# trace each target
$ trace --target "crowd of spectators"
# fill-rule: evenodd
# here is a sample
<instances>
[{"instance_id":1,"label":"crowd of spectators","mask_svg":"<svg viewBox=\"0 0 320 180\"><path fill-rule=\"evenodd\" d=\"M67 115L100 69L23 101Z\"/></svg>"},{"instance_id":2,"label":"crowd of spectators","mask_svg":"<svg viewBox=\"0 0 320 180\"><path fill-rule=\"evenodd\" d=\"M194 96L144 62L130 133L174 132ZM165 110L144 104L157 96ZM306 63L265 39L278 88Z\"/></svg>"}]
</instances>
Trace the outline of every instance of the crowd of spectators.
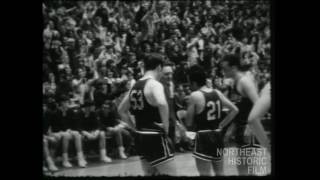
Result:
<instances>
[{"instance_id":1,"label":"crowd of spectators","mask_svg":"<svg viewBox=\"0 0 320 180\"><path fill-rule=\"evenodd\" d=\"M44 1L42 6L43 22L43 104L49 107L55 104L58 108L61 101L67 100L70 108L76 107L80 108L93 104L94 110L102 123L104 129L117 127L122 123L127 124L118 117L116 107L127 92L144 73L143 60L151 52L161 53L166 61L173 64L173 79L175 86L175 106L177 110L185 109L186 105L185 98L190 92L188 76L189 67L195 64L203 65L208 75L208 85L221 90L228 95L229 80L224 78L218 63L225 54L234 53L240 55L243 65L250 71L257 82L259 89L270 79L270 42L270 5L268 1L246 1L210 0L202 1L198 0L176 1L149 1L143 0L137 1L79 1L57 0L53 1ZM123 134L128 134L129 130Z\"/></svg>"}]
</instances>

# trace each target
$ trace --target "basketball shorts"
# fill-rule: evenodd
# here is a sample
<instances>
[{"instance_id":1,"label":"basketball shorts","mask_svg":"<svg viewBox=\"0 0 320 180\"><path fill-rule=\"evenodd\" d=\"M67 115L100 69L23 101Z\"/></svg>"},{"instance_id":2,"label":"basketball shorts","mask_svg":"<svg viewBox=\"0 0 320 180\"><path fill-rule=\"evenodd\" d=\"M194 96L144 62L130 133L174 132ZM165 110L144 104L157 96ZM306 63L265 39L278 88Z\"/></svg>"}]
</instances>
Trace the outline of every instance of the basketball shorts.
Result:
<instances>
[{"instance_id":1,"label":"basketball shorts","mask_svg":"<svg viewBox=\"0 0 320 180\"><path fill-rule=\"evenodd\" d=\"M248 144L249 143L246 137L245 136L246 124L235 124L234 134L235 136L235 140L237 147L241 147Z\"/></svg>"},{"instance_id":2,"label":"basketball shorts","mask_svg":"<svg viewBox=\"0 0 320 180\"><path fill-rule=\"evenodd\" d=\"M149 162L152 167L153 165L153 167L168 161L173 160L174 156L173 150L173 146L171 140L162 133L161 132L149 131L136 131L135 135L135 142L137 150L138 155L143 159L144 159Z\"/></svg>"},{"instance_id":3,"label":"basketball shorts","mask_svg":"<svg viewBox=\"0 0 320 180\"><path fill-rule=\"evenodd\" d=\"M213 130L201 130L196 133L195 141L195 145L193 154L195 158L197 158L208 161L217 161L222 159L223 150L224 146L223 141L223 137L221 132L217 132Z\"/></svg>"}]
</instances>

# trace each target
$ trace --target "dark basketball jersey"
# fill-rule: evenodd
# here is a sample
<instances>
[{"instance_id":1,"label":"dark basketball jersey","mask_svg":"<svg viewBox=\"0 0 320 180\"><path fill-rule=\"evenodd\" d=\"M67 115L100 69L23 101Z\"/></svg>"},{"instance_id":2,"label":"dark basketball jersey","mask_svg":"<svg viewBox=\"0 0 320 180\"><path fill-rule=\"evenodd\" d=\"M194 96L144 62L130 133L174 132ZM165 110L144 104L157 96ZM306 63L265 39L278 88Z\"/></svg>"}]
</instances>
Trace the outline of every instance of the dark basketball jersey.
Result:
<instances>
[{"instance_id":1,"label":"dark basketball jersey","mask_svg":"<svg viewBox=\"0 0 320 180\"><path fill-rule=\"evenodd\" d=\"M214 89L213 91L208 93L209 92L199 91L203 93L205 100L205 105L204 109L200 114L196 114L195 117L195 125L196 131L203 130L214 130L218 128L219 124L221 121L221 117L222 111L221 102L217 93Z\"/></svg>"},{"instance_id":2,"label":"dark basketball jersey","mask_svg":"<svg viewBox=\"0 0 320 180\"><path fill-rule=\"evenodd\" d=\"M233 101L239 110L239 112L236 116L234 122L239 124L243 125L247 123L247 120L251 110L252 110L253 104L251 100L247 97L243 97L238 91L236 88L237 83L236 82L234 86L232 89L232 96L231 101Z\"/></svg>"},{"instance_id":3,"label":"dark basketball jersey","mask_svg":"<svg viewBox=\"0 0 320 180\"><path fill-rule=\"evenodd\" d=\"M145 80L141 80L137 81L131 90L129 94L130 107L130 111L135 117L137 130L150 130L163 131L163 129L161 129L153 123L162 123L158 108L153 106L148 103L144 94L144 90L146 83L149 79L143 79Z\"/></svg>"}]
</instances>

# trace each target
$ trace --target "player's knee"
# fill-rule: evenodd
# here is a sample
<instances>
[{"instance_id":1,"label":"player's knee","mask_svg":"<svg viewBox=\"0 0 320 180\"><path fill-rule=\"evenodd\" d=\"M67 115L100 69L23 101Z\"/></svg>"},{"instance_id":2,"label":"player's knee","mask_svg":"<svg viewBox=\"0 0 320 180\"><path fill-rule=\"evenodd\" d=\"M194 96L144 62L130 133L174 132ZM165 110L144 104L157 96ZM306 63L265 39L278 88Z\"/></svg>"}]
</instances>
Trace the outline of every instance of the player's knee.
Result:
<instances>
[{"instance_id":1,"label":"player's knee","mask_svg":"<svg viewBox=\"0 0 320 180\"><path fill-rule=\"evenodd\" d=\"M78 131L74 131L73 133L73 137L78 140L82 140L82 136Z\"/></svg>"},{"instance_id":2,"label":"player's knee","mask_svg":"<svg viewBox=\"0 0 320 180\"><path fill-rule=\"evenodd\" d=\"M80 133L77 131L72 131L72 135L75 137L80 137Z\"/></svg>"},{"instance_id":3,"label":"player's knee","mask_svg":"<svg viewBox=\"0 0 320 180\"><path fill-rule=\"evenodd\" d=\"M105 138L106 135L104 131L100 131L99 134L99 138L103 138L101 139Z\"/></svg>"},{"instance_id":4,"label":"player's knee","mask_svg":"<svg viewBox=\"0 0 320 180\"><path fill-rule=\"evenodd\" d=\"M71 134L67 132L63 132L62 135L63 139L70 140L72 139L72 135Z\"/></svg>"},{"instance_id":5,"label":"player's knee","mask_svg":"<svg viewBox=\"0 0 320 180\"><path fill-rule=\"evenodd\" d=\"M113 131L115 134L120 135L121 133L121 129L117 128L114 128Z\"/></svg>"}]
</instances>

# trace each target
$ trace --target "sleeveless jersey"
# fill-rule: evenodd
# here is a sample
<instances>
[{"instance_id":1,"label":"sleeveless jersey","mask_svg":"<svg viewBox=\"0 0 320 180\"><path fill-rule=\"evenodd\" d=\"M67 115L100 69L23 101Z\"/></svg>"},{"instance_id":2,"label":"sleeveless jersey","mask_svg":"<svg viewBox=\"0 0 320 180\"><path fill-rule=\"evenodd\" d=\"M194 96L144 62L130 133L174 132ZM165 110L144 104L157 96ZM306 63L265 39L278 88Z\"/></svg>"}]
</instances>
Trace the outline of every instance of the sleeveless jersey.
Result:
<instances>
[{"instance_id":1,"label":"sleeveless jersey","mask_svg":"<svg viewBox=\"0 0 320 180\"><path fill-rule=\"evenodd\" d=\"M164 130L160 128L153 123L157 122L155 123L162 123L158 108L153 106L147 102L146 98L144 94L144 89L146 84L149 79L143 79L145 80L141 80L137 81L131 90L129 94L130 107L130 111L135 117L137 130L151 130L162 131Z\"/></svg>"},{"instance_id":2,"label":"sleeveless jersey","mask_svg":"<svg viewBox=\"0 0 320 180\"><path fill-rule=\"evenodd\" d=\"M195 115L195 125L196 131L203 130L213 130L217 129L221 120L222 111L221 102L216 91L214 89L212 92L208 92L200 91L204 95L205 101L205 105L204 110L200 113Z\"/></svg>"},{"instance_id":3,"label":"sleeveless jersey","mask_svg":"<svg viewBox=\"0 0 320 180\"><path fill-rule=\"evenodd\" d=\"M233 101L239 110L239 112L236 116L234 122L238 124L245 125L247 122L248 117L252 109L253 105L252 101L247 97L243 97L238 91L236 87L237 85L237 83L235 83L232 89L232 96L231 101Z\"/></svg>"}]
</instances>

